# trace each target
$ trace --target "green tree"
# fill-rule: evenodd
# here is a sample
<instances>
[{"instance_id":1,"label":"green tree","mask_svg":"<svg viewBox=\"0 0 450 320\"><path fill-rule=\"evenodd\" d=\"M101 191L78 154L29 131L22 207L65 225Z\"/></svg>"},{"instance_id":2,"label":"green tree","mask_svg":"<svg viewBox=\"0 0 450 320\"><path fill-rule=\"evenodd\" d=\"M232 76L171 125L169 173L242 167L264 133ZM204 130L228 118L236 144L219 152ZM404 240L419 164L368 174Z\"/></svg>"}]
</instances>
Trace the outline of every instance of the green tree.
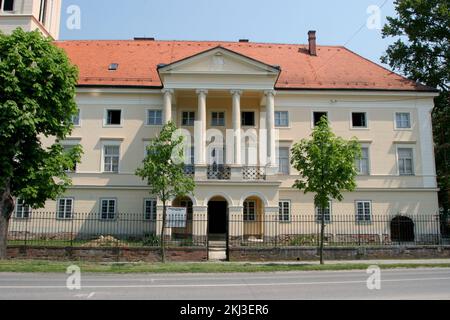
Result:
<instances>
[{"instance_id":1,"label":"green tree","mask_svg":"<svg viewBox=\"0 0 450 320\"><path fill-rule=\"evenodd\" d=\"M450 161L450 106L449 84L450 80L450 68L449 64L450 52L450 0L395 0L395 5L397 16L387 18L388 22L383 29L383 37L393 37L398 38L393 44L389 46L385 54L381 59L395 70L399 70L406 76L414 80L439 89L440 95L435 100L435 107L433 111L433 126L438 184L440 189L439 199L445 214L448 215L450 204L449 198L450 192L450 177L449 173Z\"/></svg>"},{"instance_id":2,"label":"green tree","mask_svg":"<svg viewBox=\"0 0 450 320\"><path fill-rule=\"evenodd\" d=\"M325 224L325 220L324 209L327 208L330 200L335 199L339 201L343 201L343 191L353 191L356 187L356 182L355 180L357 173L354 160L361 157L361 148L359 143L355 138L347 141L340 137L336 137L329 126L327 118L323 117L314 129L310 139L303 139L293 146L291 162L293 166L299 173L300 178L296 180L293 186L305 193L311 192L315 193L314 199L314 203L317 208L321 208L322 214L319 216L321 224L320 243L319 249L320 259L320 263L323 264L323 255Z\"/></svg>"},{"instance_id":3,"label":"green tree","mask_svg":"<svg viewBox=\"0 0 450 320\"><path fill-rule=\"evenodd\" d=\"M161 254L162 262L166 262L165 251L165 233L167 217L167 209L168 201L180 196L184 196L190 193L194 190L195 184L192 178L185 174L183 158L183 136L176 137L175 133L177 129L174 123L170 122L162 128L159 136L151 139L147 149L147 155L143 162L143 167L136 169L136 175L147 181L149 187L150 194L157 196L163 204L163 210L161 232Z\"/></svg>"},{"instance_id":4,"label":"green tree","mask_svg":"<svg viewBox=\"0 0 450 320\"><path fill-rule=\"evenodd\" d=\"M63 51L53 45L50 39L46 39L38 32L25 32L21 29L17 29L10 35L0 34L0 259L6 259L7 237L9 221L15 206L15 198L19 198L34 208L43 207L47 199L54 199L72 183L66 173L66 169L73 167L80 160L81 148L77 147L66 153L60 144L56 143L47 147L43 146L42 138L61 140L72 132L72 117L78 110L74 99L78 73L77 69L72 65Z\"/></svg>"}]
</instances>

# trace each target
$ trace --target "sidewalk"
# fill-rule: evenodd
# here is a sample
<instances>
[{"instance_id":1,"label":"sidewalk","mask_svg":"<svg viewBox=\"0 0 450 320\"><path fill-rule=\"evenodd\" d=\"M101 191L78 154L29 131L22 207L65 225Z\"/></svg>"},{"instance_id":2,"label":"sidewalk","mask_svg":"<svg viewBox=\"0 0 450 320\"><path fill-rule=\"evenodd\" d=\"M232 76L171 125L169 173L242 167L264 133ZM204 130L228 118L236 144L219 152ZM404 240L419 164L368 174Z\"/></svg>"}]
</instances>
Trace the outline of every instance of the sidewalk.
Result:
<instances>
[{"instance_id":1,"label":"sidewalk","mask_svg":"<svg viewBox=\"0 0 450 320\"><path fill-rule=\"evenodd\" d=\"M450 258L448 259L401 259L379 260L325 260L325 265L348 264L368 264L379 265L402 264L450 264ZM242 263L258 265L319 265L319 261L277 261L257 262L251 261L247 262L241 261L243 262L230 262L243 264Z\"/></svg>"}]
</instances>

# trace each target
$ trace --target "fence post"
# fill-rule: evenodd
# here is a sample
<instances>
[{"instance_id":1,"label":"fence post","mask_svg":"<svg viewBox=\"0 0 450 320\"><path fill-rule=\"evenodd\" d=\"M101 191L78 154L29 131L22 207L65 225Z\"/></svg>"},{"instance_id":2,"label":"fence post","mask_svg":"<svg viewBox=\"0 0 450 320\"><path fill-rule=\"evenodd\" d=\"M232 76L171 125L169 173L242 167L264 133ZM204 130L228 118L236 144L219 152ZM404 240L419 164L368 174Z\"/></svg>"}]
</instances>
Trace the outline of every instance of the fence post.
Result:
<instances>
[{"instance_id":1,"label":"fence post","mask_svg":"<svg viewBox=\"0 0 450 320\"><path fill-rule=\"evenodd\" d=\"M71 225L70 240L70 246L72 249L73 245L73 225L76 215L76 213L74 213L72 218L71 221Z\"/></svg>"},{"instance_id":2,"label":"fence post","mask_svg":"<svg viewBox=\"0 0 450 320\"><path fill-rule=\"evenodd\" d=\"M28 225L28 221L30 218L29 216L25 221L25 234L24 245L25 249L27 245L27 241Z\"/></svg>"}]
</instances>

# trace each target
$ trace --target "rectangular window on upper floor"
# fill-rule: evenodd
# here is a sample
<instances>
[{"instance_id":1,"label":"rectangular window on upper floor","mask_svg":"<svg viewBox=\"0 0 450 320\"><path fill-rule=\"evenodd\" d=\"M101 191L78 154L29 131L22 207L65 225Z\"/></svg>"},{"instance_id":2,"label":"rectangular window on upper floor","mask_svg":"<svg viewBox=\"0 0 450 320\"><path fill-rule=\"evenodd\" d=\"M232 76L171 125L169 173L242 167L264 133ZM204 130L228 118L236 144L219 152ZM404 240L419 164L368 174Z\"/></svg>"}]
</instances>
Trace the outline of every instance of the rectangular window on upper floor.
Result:
<instances>
[{"instance_id":1,"label":"rectangular window on upper floor","mask_svg":"<svg viewBox=\"0 0 450 320\"><path fill-rule=\"evenodd\" d=\"M74 126L80 126L80 109L77 109L77 110L76 114L72 115L72 122Z\"/></svg>"},{"instance_id":2,"label":"rectangular window on upper floor","mask_svg":"<svg viewBox=\"0 0 450 320\"><path fill-rule=\"evenodd\" d=\"M14 11L14 0L0 0L0 11L9 12L10 12Z\"/></svg>"},{"instance_id":3,"label":"rectangular window on upper floor","mask_svg":"<svg viewBox=\"0 0 450 320\"><path fill-rule=\"evenodd\" d=\"M279 174L288 175L290 174L290 148L286 147L280 147L278 151L278 172Z\"/></svg>"},{"instance_id":4,"label":"rectangular window on upper floor","mask_svg":"<svg viewBox=\"0 0 450 320\"><path fill-rule=\"evenodd\" d=\"M364 112L352 112L352 127L355 128L367 128L367 114Z\"/></svg>"},{"instance_id":5,"label":"rectangular window on upper floor","mask_svg":"<svg viewBox=\"0 0 450 320\"><path fill-rule=\"evenodd\" d=\"M211 126L225 126L225 112L212 112L211 115Z\"/></svg>"},{"instance_id":6,"label":"rectangular window on upper floor","mask_svg":"<svg viewBox=\"0 0 450 320\"><path fill-rule=\"evenodd\" d=\"M194 126L195 120L195 112L191 111L185 111L183 112L182 113L182 126Z\"/></svg>"},{"instance_id":7,"label":"rectangular window on upper floor","mask_svg":"<svg viewBox=\"0 0 450 320\"><path fill-rule=\"evenodd\" d=\"M122 110L118 109L107 109L106 112L105 125L110 126L120 126L122 122Z\"/></svg>"},{"instance_id":8,"label":"rectangular window on upper floor","mask_svg":"<svg viewBox=\"0 0 450 320\"><path fill-rule=\"evenodd\" d=\"M369 175L369 148L367 147L362 147L361 150L361 158L359 158L355 159L355 166L357 171L359 175Z\"/></svg>"},{"instance_id":9,"label":"rectangular window on upper floor","mask_svg":"<svg viewBox=\"0 0 450 320\"><path fill-rule=\"evenodd\" d=\"M103 172L108 173L118 173L119 171L120 150L120 146L116 145L105 145L103 149Z\"/></svg>"},{"instance_id":10,"label":"rectangular window on upper floor","mask_svg":"<svg viewBox=\"0 0 450 320\"><path fill-rule=\"evenodd\" d=\"M241 125L244 126L255 126L255 112L253 112L245 111L241 113Z\"/></svg>"},{"instance_id":11,"label":"rectangular window on upper floor","mask_svg":"<svg viewBox=\"0 0 450 320\"><path fill-rule=\"evenodd\" d=\"M289 113L286 111L275 111L275 127L288 127L289 125Z\"/></svg>"},{"instance_id":12,"label":"rectangular window on upper floor","mask_svg":"<svg viewBox=\"0 0 450 320\"><path fill-rule=\"evenodd\" d=\"M397 149L398 157L398 165L399 175L403 175L408 176L414 175L414 168L413 149L411 148L399 148Z\"/></svg>"},{"instance_id":13,"label":"rectangular window on upper floor","mask_svg":"<svg viewBox=\"0 0 450 320\"><path fill-rule=\"evenodd\" d=\"M410 129L411 127L411 114L408 112L396 112L395 117L396 130L397 129Z\"/></svg>"},{"instance_id":14,"label":"rectangular window on upper floor","mask_svg":"<svg viewBox=\"0 0 450 320\"><path fill-rule=\"evenodd\" d=\"M147 110L147 125L162 125L162 110Z\"/></svg>"}]
</instances>

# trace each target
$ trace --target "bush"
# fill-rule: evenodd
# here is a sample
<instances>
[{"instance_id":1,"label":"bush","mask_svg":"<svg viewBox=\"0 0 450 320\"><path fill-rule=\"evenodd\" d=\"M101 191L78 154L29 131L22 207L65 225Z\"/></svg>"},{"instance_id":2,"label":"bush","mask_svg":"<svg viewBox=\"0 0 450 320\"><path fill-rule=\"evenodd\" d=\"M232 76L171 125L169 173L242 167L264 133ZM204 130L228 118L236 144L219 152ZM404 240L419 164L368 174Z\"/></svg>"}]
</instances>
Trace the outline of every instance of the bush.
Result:
<instances>
[{"instance_id":1,"label":"bush","mask_svg":"<svg viewBox=\"0 0 450 320\"><path fill-rule=\"evenodd\" d=\"M317 245L317 237L314 235L298 235L290 240L289 242L289 246L298 246L313 245Z\"/></svg>"},{"instance_id":2,"label":"bush","mask_svg":"<svg viewBox=\"0 0 450 320\"><path fill-rule=\"evenodd\" d=\"M143 245L146 246L159 246L160 244L160 237L153 234L148 234L144 236L143 241Z\"/></svg>"}]
</instances>

